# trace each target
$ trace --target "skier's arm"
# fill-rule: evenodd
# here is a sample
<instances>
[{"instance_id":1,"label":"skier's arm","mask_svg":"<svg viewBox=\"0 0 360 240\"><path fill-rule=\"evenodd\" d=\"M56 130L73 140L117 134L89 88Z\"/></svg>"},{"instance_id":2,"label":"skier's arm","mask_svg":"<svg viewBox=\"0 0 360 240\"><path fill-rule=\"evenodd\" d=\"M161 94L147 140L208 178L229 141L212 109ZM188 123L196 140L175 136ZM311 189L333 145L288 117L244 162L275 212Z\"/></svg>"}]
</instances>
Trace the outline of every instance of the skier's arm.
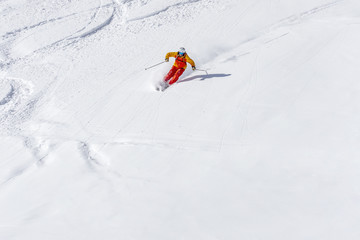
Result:
<instances>
[{"instance_id":1,"label":"skier's arm","mask_svg":"<svg viewBox=\"0 0 360 240\"><path fill-rule=\"evenodd\" d=\"M186 60L193 68L194 70L195 66L195 63L187 54L186 56Z\"/></svg>"},{"instance_id":2,"label":"skier's arm","mask_svg":"<svg viewBox=\"0 0 360 240\"><path fill-rule=\"evenodd\" d=\"M171 57L176 57L177 53L178 52L168 52L165 57L165 60L168 60L170 56Z\"/></svg>"}]
</instances>

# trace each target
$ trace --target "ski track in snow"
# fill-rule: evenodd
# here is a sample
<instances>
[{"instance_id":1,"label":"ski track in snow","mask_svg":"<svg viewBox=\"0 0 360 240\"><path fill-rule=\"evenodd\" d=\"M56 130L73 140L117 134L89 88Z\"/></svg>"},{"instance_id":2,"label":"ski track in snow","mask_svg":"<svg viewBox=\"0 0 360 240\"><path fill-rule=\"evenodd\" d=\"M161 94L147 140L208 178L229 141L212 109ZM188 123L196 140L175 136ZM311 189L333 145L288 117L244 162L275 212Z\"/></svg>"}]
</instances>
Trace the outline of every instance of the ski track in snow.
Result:
<instances>
[{"instance_id":1,"label":"ski track in snow","mask_svg":"<svg viewBox=\"0 0 360 240\"><path fill-rule=\"evenodd\" d=\"M148 14L147 15L134 18L128 20L128 22L130 22L142 20L153 17L159 15L168 11L169 9L178 7L182 7L189 4L199 2L202 0L187 0L189 1L177 3L166 7L163 9L156 11L152 13Z\"/></svg>"},{"instance_id":2,"label":"ski track in snow","mask_svg":"<svg viewBox=\"0 0 360 240\"><path fill-rule=\"evenodd\" d=\"M31 153L33 159L27 161L10 169L10 173L2 179L0 179L0 186L4 186L12 182L26 174L30 172L30 171L34 171L45 164L46 159L54 149L55 149L56 145L54 145L48 140L38 137L18 136L24 143L25 148ZM16 158L16 155L11 156Z\"/></svg>"},{"instance_id":3,"label":"ski track in snow","mask_svg":"<svg viewBox=\"0 0 360 240\"><path fill-rule=\"evenodd\" d=\"M346 0L337 0L311 8L311 9L289 16L269 25L262 30L258 31L244 39L234 48L232 48L223 53L222 56L218 56L218 58L222 58L221 62L229 62L238 60L241 57L248 55L257 51L261 48L267 45L287 37L291 34L290 32L291 26L295 26L301 24L306 20L308 20L315 15L322 12L330 9L344 2ZM312 57L308 59L301 63L302 66L307 63ZM245 9L249 10L248 9L256 5L256 3L250 5ZM224 57L227 53L231 53L231 56ZM263 88L260 88L259 91L263 90ZM321 48L323 45L318 46ZM311 56L317 56L315 54Z\"/></svg>"},{"instance_id":4,"label":"ski track in snow","mask_svg":"<svg viewBox=\"0 0 360 240\"><path fill-rule=\"evenodd\" d=\"M5 77L0 80L0 87L4 89L9 89L5 96L4 95L0 101L0 111L1 109L0 118L0 125L1 123L0 132L10 128L15 125L20 123L25 120L27 114L30 115L35 103L31 101L27 101L32 93L33 89L33 85L31 82L16 78L9 78Z\"/></svg>"},{"instance_id":5,"label":"ski track in snow","mask_svg":"<svg viewBox=\"0 0 360 240\"><path fill-rule=\"evenodd\" d=\"M69 18L73 18L74 16L83 15L89 12L95 12L90 16L90 21L79 30L76 33L80 32L86 29L92 22L96 17L98 13L102 8L113 7L113 4L109 4L103 5L99 4L101 5L99 7L90 9L86 11L78 12L73 13L65 16L55 17L57 18L48 19L32 25L23 27L9 32L0 37L4 40L10 37L14 37L20 33L34 29L42 26L48 24L56 23L57 21L66 20Z\"/></svg>"},{"instance_id":6,"label":"ski track in snow","mask_svg":"<svg viewBox=\"0 0 360 240\"><path fill-rule=\"evenodd\" d=\"M81 30L79 33L80 35L69 38L68 39L84 38L96 33L111 23L114 17L115 11L115 9L113 9L113 11L109 17L102 23L86 31Z\"/></svg>"},{"instance_id":7,"label":"ski track in snow","mask_svg":"<svg viewBox=\"0 0 360 240\"><path fill-rule=\"evenodd\" d=\"M78 12L63 16L41 21L35 24L23 27L6 33L5 35L1 36L2 40L8 42L14 41L20 34L23 35L30 36L37 33L38 29L43 26L50 24L56 24L62 21L69 21L93 11L88 22L78 30L63 37L53 42L34 50L31 54L35 54L40 52L45 53L53 49L61 47L65 47L73 45L82 39L89 37L111 24L119 8L124 8L133 1L124 1L120 3L114 2L103 5L101 0L99 0L99 6L85 11ZM141 21L147 18L153 17L165 12L172 8L185 6L194 3L200 2L200 0L188 0L190 1L182 2L168 6L161 10L148 14L148 15L131 19L124 19L125 16L121 16L121 20L122 24L129 22ZM94 24L100 12L105 9L111 9L111 10L107 17L98 23ZM0 63L0 66L8 66L15 63L17 61L24 59L20 57L15 59L10 58ZM20 41L26 41L26 37ZM4 49L7 49L7 42ZM18 44L21 42L17 42L15 46ZM12 51L12 48L7 51ZM8 58L10 54L7 53Z\"/></svg>"},{"instance_id":8,"label":"ski track in snow","mask_svg":"<svg viewBox=\"0 0 360 240\"><path fill-rule=\"evenodd\" d=\"M109 165L103 160L101 160L101 158L97 152L92 148L92 146L85 142L79 142L78 145L79 150L86 162L89 168L94 171L98 168L108 167L107 166Z\"/></svg>"},{"instance_id":9,"label":"ski track in snow","mask_svg":"<svg viewBox=\"0 0 360 240\"><path fill-rule=\"evenodd\" d=\"M83 12L79 12L51 19L42 21L33 25L28 26L18 29L9 32L2 36L2 40L5 41L4 48L7 49L8 53L6 53L7 59L1 62L0 61L0 66L8 66L17 62L25 58L37 53L47 53L52 49L56 49L60 47L65 47L73 45L79 41L94 34L104 28L111 23L114 17L115 8L113 3L102 5L102 1L99 1L99 7L87 10ZM45 45L33 50L31 53L21 57L15 58L10 57L12 49L27 39L28 36L36 35L41 30L37 30L46 25L53 24L57 24L57 22L64 21L66 22L88 13L89 12L93 12L91 16L89 21L78 30L72 33L69 33L61 38L55 41L49 43ZM108 8L112 9L108 17L98 23L96 20L98 16L101 11ZM6 47L11 41L16 41L14 46L11 48ZM20 41L16 39L20 37L20 35L26 35Z\"/></svg>"},{"instance_id":10,"label":"ski track in snow","mask_svg":"<svg viewBox=\"0 0 360 240\"><path fill-rule=\"evenodd\" d=\"M302 12L298 14L292 15L281 20L276 23L271 25L269 28L270 30L275 29L277 28L301 23L302 21L307 19L311 17L316 14L329 9L345 1L346 0L336 0L338 1L329 2L329 3L318 6L306 11Z\"/></svg>"}]
</instances>

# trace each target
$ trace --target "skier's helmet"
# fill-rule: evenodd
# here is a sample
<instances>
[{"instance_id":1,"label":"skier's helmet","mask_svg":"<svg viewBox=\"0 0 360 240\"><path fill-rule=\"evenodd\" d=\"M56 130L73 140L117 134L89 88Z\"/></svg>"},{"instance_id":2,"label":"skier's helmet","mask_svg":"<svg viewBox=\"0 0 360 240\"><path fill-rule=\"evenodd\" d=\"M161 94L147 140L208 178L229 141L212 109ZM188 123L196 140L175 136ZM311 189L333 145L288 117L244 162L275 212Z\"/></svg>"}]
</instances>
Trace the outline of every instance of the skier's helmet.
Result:
<instances>
[{"instance_id":1,"label":"skier's helmet","mask_svg":"<svg viewBox=\"0 0 360 240\"><path fill-rule=\"evenodd\" d=\"M179 55L183 56L184 54L185 56L186 51L184 47L181 47L179 50Z\"/></svg>"}]
</instances>

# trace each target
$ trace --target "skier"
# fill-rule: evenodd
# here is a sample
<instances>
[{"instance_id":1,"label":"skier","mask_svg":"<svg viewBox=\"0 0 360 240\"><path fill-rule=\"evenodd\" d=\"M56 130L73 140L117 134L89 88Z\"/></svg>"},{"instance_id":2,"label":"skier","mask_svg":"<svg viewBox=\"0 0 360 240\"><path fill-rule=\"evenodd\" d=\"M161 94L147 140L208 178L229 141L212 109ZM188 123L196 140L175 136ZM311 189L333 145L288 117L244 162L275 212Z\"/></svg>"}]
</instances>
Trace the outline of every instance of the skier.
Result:
<instances>
[{"instance_id":1,"label":"skier","mask_svg":"<svg viewBox=\"0 0 360 240\"><path fill-rule=\"evenodd\" d=\"M167 53L165 57L165 61L167 62L169 61L169 57L173 57L175 58L175 62L173 66L165 77L164 79L165 83L167 83L170 85L174 84L179 78L183 73L187 67L187 63L191 64L192 68L192 70L196 70L195 63L187 54L185 48L181 47L178 52L171 52Z\"/></svg>"}]
</instances>

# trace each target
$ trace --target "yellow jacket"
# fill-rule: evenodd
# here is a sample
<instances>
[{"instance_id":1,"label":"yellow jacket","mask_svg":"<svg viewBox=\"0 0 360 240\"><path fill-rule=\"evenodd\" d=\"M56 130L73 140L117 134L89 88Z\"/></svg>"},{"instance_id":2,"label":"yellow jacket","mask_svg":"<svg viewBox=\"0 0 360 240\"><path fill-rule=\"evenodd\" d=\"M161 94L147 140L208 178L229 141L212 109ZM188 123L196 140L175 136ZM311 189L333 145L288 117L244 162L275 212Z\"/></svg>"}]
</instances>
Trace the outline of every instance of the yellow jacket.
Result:
<instances>
[{"instance_id":1,"label":"yellow jacket","mask_svg":"<svg viewBox=\"0 0 360 240\"><path fill-rule=\"evenodd\" d=\"M169 57L174 57L175 59L174 67L186 69L187 65L187 63L191 64L192 67L195 67L195 63L185 52L184 56L182 56L178 55L178 52L170 52L166 54L165 59L169 59Z\"/></svg>"}]
</instances>

